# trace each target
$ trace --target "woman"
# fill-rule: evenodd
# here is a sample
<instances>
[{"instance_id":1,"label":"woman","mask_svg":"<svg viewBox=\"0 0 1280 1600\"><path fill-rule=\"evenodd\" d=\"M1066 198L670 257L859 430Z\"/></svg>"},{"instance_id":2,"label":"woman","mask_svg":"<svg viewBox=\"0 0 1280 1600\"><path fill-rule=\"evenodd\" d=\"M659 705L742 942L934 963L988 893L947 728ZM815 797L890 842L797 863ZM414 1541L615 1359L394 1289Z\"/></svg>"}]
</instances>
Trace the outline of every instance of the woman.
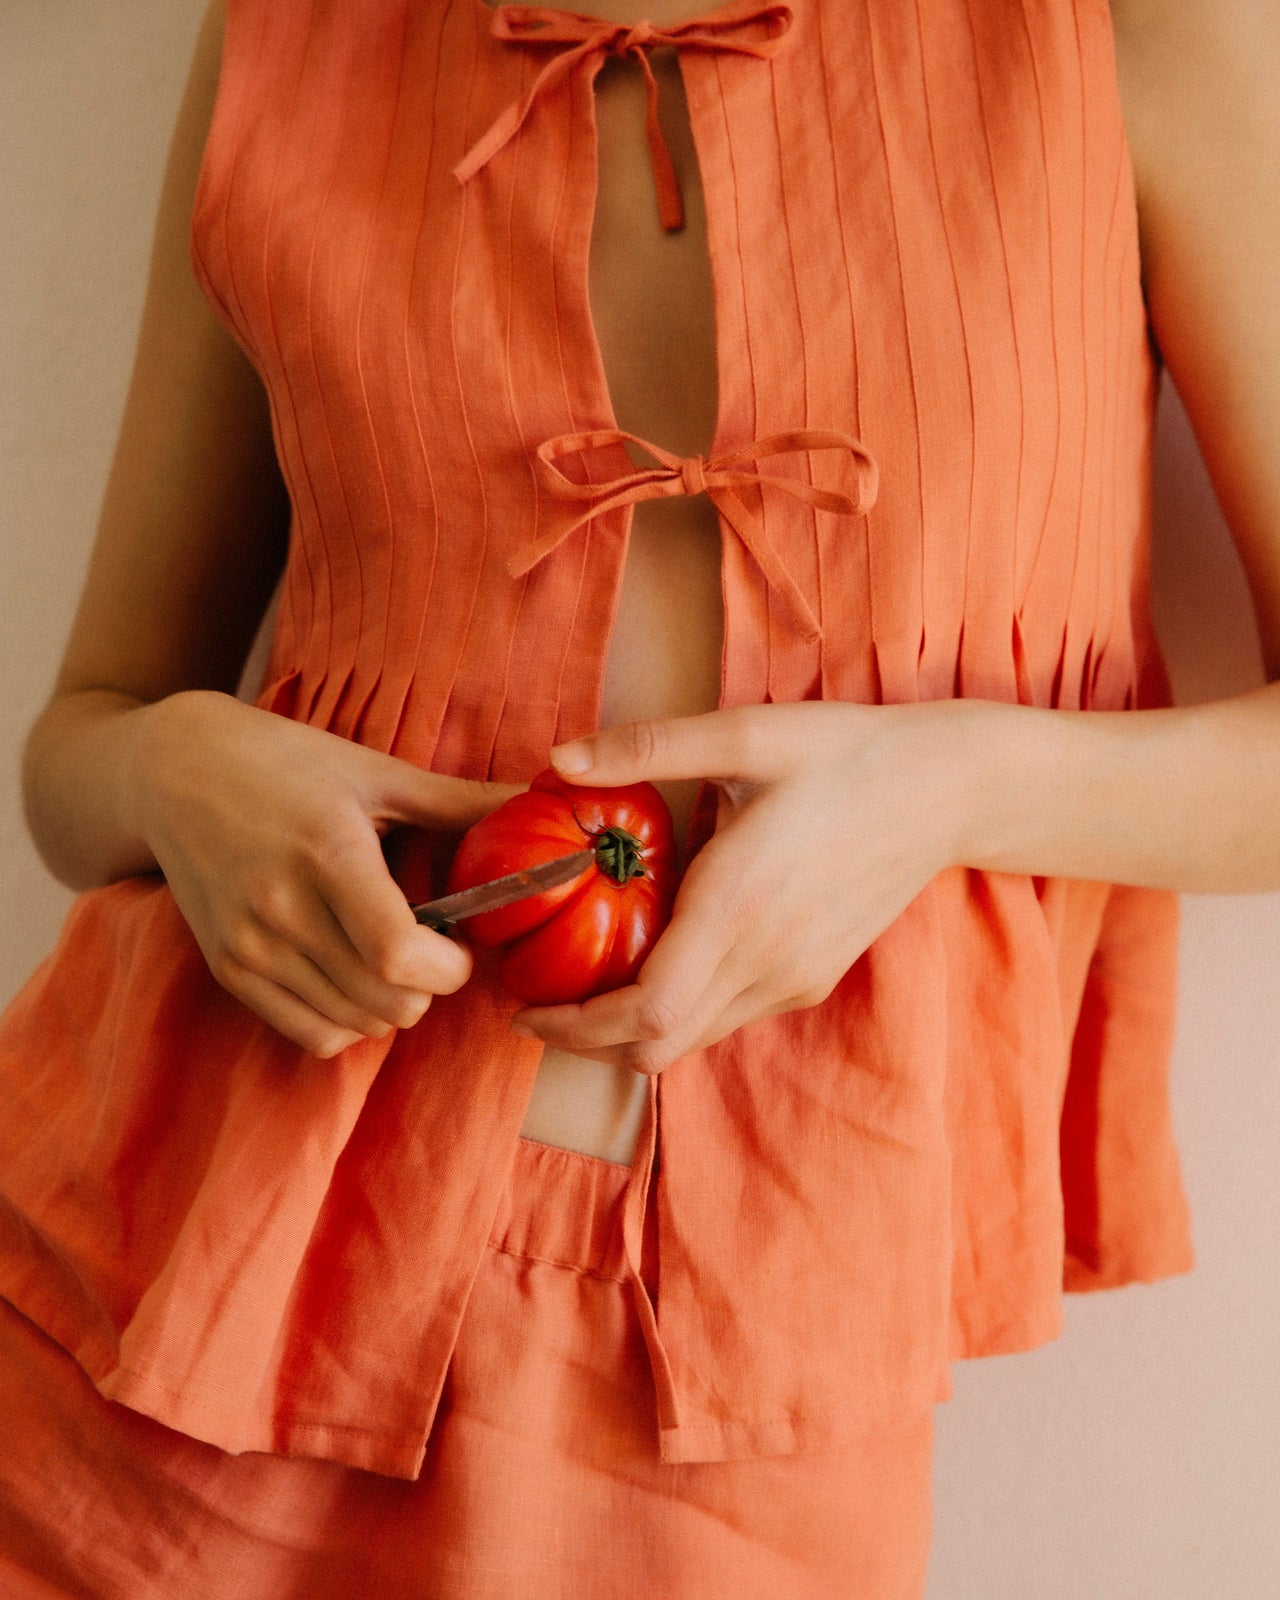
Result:
<instances>
[{"instance_id":1,"label":"woman","mask_svg":"<svg viewBox=\"0 0 1280 1600\"><path fill-rule=\"evenodd\" d=\"M1163 708L1142 618L1141 508L1123 503L1141 462L1148 374L1127 334L1140 324L1120 165L1101 194L1087 161L1120 150L1105 101L1071 154L1068 89L1106 87L1102 7L1053 5L1029 16L1016 68L1001 67L1006 19L939 6L914 29L890 7L853 22L829 7L725 7L724 30L674 50L631 32L604 45L588 26L480 53L486 22L456 6L364 25L233 3L220 132L208 122L222 17L209 13L167 180L138 367L91 573L55 693L27 745L28 812L45 861L87 899L55 962L6 1019L10 1076L50 1039L73 960L97 1012L126 997L78 1133L125 1109L116 1143L71 1156L69 1123L7 1155L18 1210L92 1286L85 1296L36 1242L14 1250L6 1354L47 1462L89 1437L97 1470L71 1519L51 1517L29 1453L9 1449L10 1562L74 1593L346 1593L715 1592L919 1594L927 1541L928 1419L948 1355L1027 1346L1053 1333L1043 1176L1065 1086L1036 1084L1059 1041L1031 1050L1060 950L1075 964L1138 929L1142 970L1162 972L1171 890L1271 888L1278 880L1271 690L1185 713ZM1280 495L1262 452L1269 300L1246 276L1276 229L1265 180L1212 125L1228 93L1205 67L1240 17L1136 8L1116 18L1152 329L1188 403L1251 575L1271 673L1280 657L1280 586L1266 528ZM579 1007L511 1015L461 949L414 926L377 843L392 823L457 831L529 777L558 737L562 770L592 782L659 781L691 848L676 919L635 986ZM1050 559L1105 484L1099 438L1115 451L1112 544L1093 545L1086 626L1032 543L1013 539L1014 614L983 587L991 556L949 568L940 535L1043 528ZM1081 1239L1072 1270L1104 1281L1185 1266L1176 1175L1162 1146L1118 1239ZM377 1364L419 1331L406 1288L468 1223L434 1299L455 1319L414 1347L449 1383L425 1440L377 1433L414 1412L379 1399ZM724 482L732 449L805 428L839 528L866 517L863 547L778 513L783 488ZM1081 326L1106 354L1073 373L1053 284L1008 197L1044 204L1051 238L1078 166L1085 188ZM457 490L408 464L466 461L480 462L475 514L517 583L463 586L474 531L427 514ZM616 423L680 463L628 488L629 541L594 489L629 477L589 462L579 433ZM299 528L265 683L253 708L228 696L283 559L288 510ZM990 1245L1003 1197L986 1131L1006 1112L1031 1155L1013 1187L1026 1230ZM565 416L523 439L549 326L565 341ZM581 130L583 78L542 65L575 55L597 78L599 175L556 135ZM416 505L435 539L382 590L374 529L411 529ZM414 1157L442 1188L418 1257L399 1255ZM1034 1069L980 1115L999 1023L1018 1036L1006 1066ZM612 1236L575 1253L531 1231L585 1212ZM928 559L895 569L913 473ZM1079 1028L1063 1116L1085 1115L1091 1058ZM362 1202L387 1240L375 1273L344 1216ZM834 182L787 154L811 150L823 87ZM438 130L449 160L406 164L402 126ZM380 412L394 332L410 354L402 404ZM390 624L395 604L432 622L416 660ZM641 140L647 59L662 82L660 136ZM510 1189L480 1144L521 1132ZM396 248L366 222L375 215L435 226ZM450 411L425 360L449 350L461 405ZM1030 395L1057 381L1058 425L1039 438ZM850 297L818 301L838 239ZM888 339L889 267L902 272L903 335ZM203 303L186 278L185 230L194 210ZM110 1202L121 1208L119 1281L107 1281ZM956 461L936 420L970 408ZM853 81L882 95L875 120L841 96ZM753 1318L733 1279L781 1300ZM564 253L483 252L520 235ZM135 950L156 954L161 977L120 971ZM1245 67L1264 117L1265 49ZM299 1053L336 1059L332 1075L300 1074ZM1028 190L1031 152L1063 159ZM785 243L795 278L761 281ZM650 1181L663 1076L661 1186ZM500 420L542 468L506 455ZM154 1042L128 1059L122 1019ZM465 1216L458 1178L486 1184ZM818 449L844 452L833 489ZM590 238L590 316L578 297ZM751 173L725 165L754 138ZM711 832L703 779L723 797Z\"/></svg>"}]
</instances>

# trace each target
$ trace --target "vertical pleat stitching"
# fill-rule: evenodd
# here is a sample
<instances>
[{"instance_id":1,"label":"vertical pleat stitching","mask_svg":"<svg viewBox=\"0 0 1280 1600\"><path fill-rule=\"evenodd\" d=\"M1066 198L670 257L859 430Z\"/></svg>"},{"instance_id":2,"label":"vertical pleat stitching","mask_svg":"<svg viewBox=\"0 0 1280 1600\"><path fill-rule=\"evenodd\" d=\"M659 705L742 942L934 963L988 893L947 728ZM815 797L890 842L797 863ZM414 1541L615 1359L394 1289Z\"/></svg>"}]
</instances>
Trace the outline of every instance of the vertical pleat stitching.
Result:
<instances>
[{"instance_id":1,"label":"vertical pleat stitching","mask_svg":"<svg viewBox=\"0 0 1280 1600\"><path fill-rule=\"evenodd\" d=\"M913 346L911 322L907 307L907 292L901 246L901 234L894 196L893 168L889 156L879 79L875 58L875 31L870 19L870 0L862 0L869 44L868 57L870 63L872 92L876 103L877 124L880 134L891 222L893 228L904 338L907 350L907 376L912 402L920 527L917 536L921 553L924 539L923 515L926 493L921 434L921 418L916 376L916 356ZM872 507L867 517L868 579L868 605L871 622L872 642L881 699L886 676L892 682L896 674L886 674L881 659L881 639L875 612L875 564L872 555L876 508ZM920 603L922 623L920 649L923 643L924 598L922 585Z\"/></svg>"},{"instance_id":2,"label":"vertical pleat stitching","mask_svg":"<svg viewBox=\"0 0 1280 1600\"><path fill-rule=\"evenodd\" d=\"M1102 380L1102 405L1097 440L1091 453L1092 479L1097 488L1086 505L1083 493L1080 511L1080 539L1083 547L1081 567L1089 569L1092 581L1087 588L1083 585L1073 599L1076 614L1084 620L1088 635L1075 697L1076 706L1086 708L1089 700L1088 690L1095 670L1098 645L1099 606L1104 544L1110 546L1105 522L1106 470L1115 399L1111 379L1112 344L1109 337L1110 325L1111 255L1114 238L1115 208L1113 204L1103 255L1097 292L1090 296L1094 312L1089 333L1101 346Z\"/></svg>"},{"instance_id":3,"label":"vertical pleat stitching","mask_svg":"<svg viewBox=\"0 0 1280 1600\"><path fill-rule=\"evenodd\" d=\"M981 123L997 229L1000 239L1006 296L1018 387L1017 434L1017 454L1009 593L1012 601L1016 597L1018 564L1018 541L1021 532L1025 460L1026 404L1022 351L1019 343L1018 328L1010 268L1009 245L1004 216L1000 201L1000 189L992 145L982 66L973 19L972 0L964 0L964 9L974 55L979 117ZM1011 648L1012 644L1012 616L1005 637ZM1014 682L1016 690L1016 668Z\"/></svg>"},{"instance_id":4,"label":"vertical pleat stitching","mask_svg":"<svg viewBox=\"0 0 1280 1600\"><path fill-rule=\"evenodd\" d=\"M344 472L344 464L358 471L354 450L338 450L325 397L325 389L312 337L309 341L317 395L337 487L345 517L347 536L356 574L357 621L348 640L344 640L344 660L342 674L329 674L319 701L319 721L349 736L354 730L347 696L357 676L360 650L367 637L365 610L369 597L365 576L365 559ZM364 275L370 243L376 227L376 212L381 193L367 222L360 286L356 298L357 343L359 323L363 310ZM349 72L342 107L342 130L349 125L353 91ZM308 277L308 303L307 328L310 336L315 326L310 313L311 270L314 266L315 244L321 232L317 226ZM333 588L333 566L327 565L331 596L330 619L338 614ZM336 164L326 187L322 213L332 190ZM377 441L371 425L371 438L375 459L379 459ZM364 399L363 378L361 374L361 392Z\"/></svg>"},{"instance_id":5,"label":"vertical pleat stitching","mask_svg":"<svg viewBox=\"0 0 1280 1600\"><path fill-rule=\"evenodd\" d=\"M1109 379L1110 350L1107 338L1109 305L1107 300L1118 191L1113 191L1096 293L1087 278L1088 241L1095 228L1102 226L1102 208L1092 168L1091 151L1094 145L1089 118L1088 61L1080 29L1079 12L1072 9L1079 70L1082 137L1081 152L1082 196L1081 338L1085 409L1082 421L1084 456L1076 530L1076 556L1068 600L1066 660L1071 640L1086 630L1078 677L1072 685L1074 705L1084 707L1093 663L1097 622L1097 601L1103 531L1101 524L1108 415L1113 401ZM1095 346L1101 344L1102 410L1098 412ZM1091 553L1092 586L1084 583ZM1086 505L1086 494L1092 481L1095 488Z\"/></svg>"},{"instance_id":6,"label":"vertical pleat stitching","mask_svg":"<svg viewBox=\"0 0 1280 1600\"><path fill-rule=\"evenodd\" d=\"M1048 156L1048 137L1045 121L1045 98L1033 33L1026 12L1026 0L1021 0L1018 11L1026 37L1036 95L1046 201L1046 253L1049 305L1049 321L1053 354L1055 419L1054 449L1039 536L1027 566L1027 575L1020 594L1014 593L1015 614L1020 617L1049 528L1058 480L1062 444L1061 359L1057 310L1057 292L1055 268L1054 211L1054 186Z\"/></svg>"},{"instance_id":7,"label":"vertical pleat stitching","mask_svg":"<svg viewBox=\"0 0 1280 1600\"><path fill-rule=\"evenodd\" d=\"M316 401L333 469L334 478L346 517L348 539L354 544L354 527L342 475L341 457L335 443L325 400L325 386L316 354L312 308L315 258L324 229L324 219L338 166L336 159L330 169L316 216L308 257L306 295L302 319L306 334ZM323 655L327 672L313 691L312 703L304 714L328 727L332 718L333 709L353 667L356 640L338 641L339 646L351 655L334 662L334 621L337 611L334 589L334 562L327 557L323 565L328 597L326 616L328 639ZM328 518L325 512L317 510L317 530L322 548L330 552L335 546L327 530ZM345 132L349 119L351 95L349 83L342 99L341 129Z\"/></svg>"},{"instance_id":8,"label":"vertical pleat stitching","mask_svg":"<svg viewBox=\"0 0 1280 1600\"><path fill-rule=\"evenodd\" d=\"M457 602L444 608L450 628L447 654L439 649L433 654L426 693L421 692L423 659L419 653L404 703L413 715L413 758L419 762L434 761L439 750L443 725L465 650L477 592L483 580L483 554L476 566L470 596L462 594L463 570L458 542L442 540L440 519L437 514L433 546L432 595L437 582L458 587ZM456 335L458 271L466 235L467 210L473 186L462 185L456 202L456 237L448 300L449 339L448 352L454 378L452 396L472 446L472 464L478 486L486 545L488 536L488 512L483 475L477 460L466 412ZM460 142L466 148L480 55L475 47L480 22L473 7L468 6L467 30L472 47L461 118ZM461 461L451 453L444 464L447 499L468 503L460 488ZM430 112L433 128L444 119L440 108L441 72L437 67ZM441 56L455 10L455 0L445 0L439 37ZM451 110L458 97L455 85L448 85L445 97ZM430 198L429 182L424 188L424 206ZM443 379L445 363L442 359L438 371ZM468 615L464 621L459 614L465 605ZM406 711L400 713L403 728Z\"/></svg>"},{"instance_id":9,"label":"vertical pleat stitching","mask_svg":"<svg viewBox=\"0 0 1280 1600\"><path fill-rule=\"evenodd\" d=\"M974 511L977 464L977 423L969 331L952 237L942 193L924 47L924 23L920 0L915 0L917 33L920 40L921 84L933 177L933 190L948 254L948 262L965 354L965 370L969 404L970 442L970 471L967 515L965 525L966 550L963 565L964 576L960 631L957 641L955 670L952 689L953 696L963 693L961 679L965 631L968 615L969 574L974 544ZM917 659L923 655L927 619L923 579L928 553L925 543L929 531L921 524L922 555L920 564L921 582L921 632Z\"/></svg>"},{"instance_id":10,"label":"vertical pleat stitching","mask_svg":"<svg viewBox=\"0 0 1280 1600\"><path fill-rule=\"evenodd\" d=\"M375 414L369 400L362 341L369 258L385 196L386 184L396 143L396 133L403 95L409 21L408 8L412 0L402 0L402 25L394 101L387 126L386 149L374 205L368 223L357 294L354 346L355 365L386 514L386 550L379 549L384 585L384 598L380 656L376 670L371 670L363 687L355 685L359 698L349 713L350 737L358 738L367 712L380 685L391 640L399 651L403 646L393 622L392 597L396 583L397 547L394 507ZM366 642L366 629L361 624L356 646L356 666L360 664L359 652L362 645L378 643L377 636ZM376 594L368 595L371 610L376 604Z\"/></svg>"},{"instance_id":11,"label":"vertical pleat stitching","mask_svg":"<svg viewBox=\"0 0 1280 1600\"><path fill-rule=\"evenodd\" d=\"M815 22L818 44L818 62L822 88L822 99L827 135L824 148L830 157L837 227L845 286L844 302L849 312L849 331L853 387L854 435L862 439L861 395L858 374L857 339L857 320L854 314L846 225L841 198L841 178L837 151L838 147L832 110L827 47L823 30L823 4L820 0L815 6ZM824 638L819 644L819 672L823 698L829 698L832 685L828 674L829 644L825 637L824 591L821 543L818 544L818 600L817 617L824 630ZM863 533L864 551L867 542ZM870 579L868 572L867 579L869 593Z\"/></svg>"},{"instance_id":12,"label":"vertical pleat stitching","mask_svg":"<svg viewBox=\"0 0 1280 1600\"><path fill-rule=\"evenodd\" d=\"M1113 266L1113 250L1116 243L1122 172L1117 168L1116 182L1103 257L1101 290L1094 298L1103 354L1103 402L1101 431L1097 449L1096 479L1098 485L1093 519L1083 524L1091 528L1094 551L1093 584L1090 612L1090 641L1081 680L1079 705L1086 709L1092 702L1092 691L1107 630L1111 622L1112 588L1109 579L1116 539L1114 501L1109 503L1114 477L1115 436L1120 408L1118 392L1120 357L1118 330L1114 320L1114 305L1119 289L1119 269Z\"/></svg>"},{"instance_id":13,"label":"vertical pleat stitching","mask_svg":"<svg viewBox=\"0 0 1280 1600\"><path fill-rule=\"evenodd\" d=\"M458 596L458 610L465 613L465 620L458 631L454 659L448 664L445 684L449 689L455 683L472 633L472 627L489 556L490 532L490 511L484 475L468 412L466 386L463 381L457 334L459 273L467 231L469 203L473 190L472 185L463 185L459 202L457 236L450 287L449 352L452 364L459 413L465 433L476 490L480 546L473 568L469 594ZM473 51L462 116L463 148L470 144L471 109L479 63L478 54ZM461 474L463 462L450 463ZM462 572L455 566L459 579Z\"/></svg>"},{"instance_id":14,"label":"vertical pleat stitching","mask_svg":"<svg viewBox=\"0 0 1280 1600\"><path fill-rule=\"evenodd\" d=\"M280 339L267 266L271 229L280 172L289 133L295 123L298 99L314 32L314 1L309 7L304 42L290 99L286 124L276 145L276 162L262 241L263 297L281 381L297 438L299 476L310 499L322 579L328 581L329 563L322 553L326 546L324 522L311 473L296 399ZM320 602L321 584L312 566L313 544L303 519L299 518L298 537L308 579L310 614L300 649L308 659L329 661L331 641L327 639L323 651L314 651L314 636L318 613L324 610L326 621L331 627L332 607L324 608ZM313 675L305 696L299 694L294 713L306 721L310 716L317 688L324 680L324 673Z\"/></svg>"},{"instance_id":15,"label":"vertical pleat stitching","mask_svg":"<svg viewBox=\"0 0 1280 1600\"><path fill-rule=\"evenodd\" d=\"M748 388L752 411L749 437L755 437L759 430L759 413L757 397L757 366L752 334L745 259L743 251L739 248L733 252L738 271L741 302L744 351L749 378ZM723 81L723 63L717 53L711 61L721 117L724 145L731 178L735 238L740 243L742 235L742 188L734 155L733 139ZM762 642L764 661L763 681L768 688L774 677L770 636L766 625ZM730 638L733 625L727 614L724 620L726 639ZM771 598L765 582L766 612ZM726 604L733 586L725 585ZM737 537L731 534L726 535L722 526L720 538Z\"/></svg>"},{"instance_id":16,"label":"vertical pleat stitching","mask_svg":"<svg viewBox=\"0 0 1280 1600\"><path fill-rule=\"evenodd\" d=\"M723 82L723 63L718 53L711 57L710 64L717 93L721 120L723 142L732 182L733 215L736 240L741 240L742 195L734 153L732 134ZM751 332L745 263L740 251L735 252L743 317L744 350L750 382L748 387L752 407L750 429L750 436L754 437L759 428L756 379L757 370Z\"/></svg>"},{"instance_id":17,"label":"vertical pleat stitching","mask_svg":"<svg viewBox=\"0 0 1280 1600\"><path fill-rule=\"evenodd\" d=\"M801 380L803 399L803 415L797 426L807 429L811 427L810 363L795 256L794 227L788 206L786 174L781 170L783 141L777 106L777 69L774 59L767 59L764 64L769 74L770 100L774 141L778 154L780 180L778 185L782 208L782 224L787 243L787 259L791 281L795 320L801 354ZM817 509L797 504L778 509L775 524L780 517L794 521L798 538L801 529L810 530L815 572L820 572L820 532ZM779 598L770 595L769 624L771 638L777 635ZM804 481L813 484L812 455L808 450L802 453ZM816 595L812 597L819 626L823 621L821 586L818 582ZM791 649L779 650L771 644L771 662L780 656L785 661ZM789 685L784 685L785 698L792 698ZM762 514L769 513L766 505Z\"/></svg>"},{"instance_id":18,"label":"vertical pleat stitching","mask_svg":"<svg viewBox=\"0 0 1280 1600\"><path fill-rule=\"evenodd\" d=\"M1136 392L1128 378L1122 390L1125 401L1125 432L1131 448L1138 447L1143 466L1135 485L1139 501L1127 513L1135 519L1133 527L1126 524L1126 538L1122 541L1117 530L1114 555L1116 595L1124 592L1128 603L1124 606L1126 691L1122 703L1127 710L1137 704L1139 668L1134 612L1134 602L1149 606L1151 463L1153 405L1158 393L1160 371L1158 350L1154 348L1145 288L1143 284L1135 169L1119 92L1114 22L1109 11L1104 21L1109 85L1113 100L1127 222L1128 245L1120 283L1133 265L1132 287L1139 306L1139 321L1131 336L1130 370L1141 362L1148 373L1142 385L1141 413L1135 416ZM1135 541L1141 550L1144 572L1140 588L1136 588L1132 561ZM1152 615L1146 610L1144 626L1150 628ZM1117 440L1116 471L1122 458Z\"/></svg>"},{"instance_id":19,"label":"vertical pleat stitching","mask_svg":"<svg viewBox=\"0 0 1280 1600\"><path fill-rule=\"evenodd\" d=\"M1116 340L1125 355L1123 370L1115 379L1116 409L1111 431L1110 512L1105 521L1109 541L1110 607L1104 643L1095 660L1089 700L1094 705L1101 696L1108 708L1120 703L1110 685L1119 629L1124 656L1115 681L1125 683L1124 705L1130 706L1136 692L1137 654L1131 611L1133 598L1131 563L1133 540L1146 538L1148 515L1146 505L1150 490L1149 463L1137 483L1137 502L1122 492L1121 465L1124 460L1148 460L1149 451L1135 430L1136 370L1142 361L1152 359L1147 336L1147 309L1141 279L1138 214L1132 160L1118 87L1113 26L1109 14L1102 24L1105 67L1118 149L1114 228L1123 209L1125 248L1114 277ZM1139 325L1134 329L1124 319L1125 298L1130 287L1139 307ZM1127 593L1129 604L1120 604Z\"/></svg>"},{"instance_id":20,"label":"vertical pleat stitching","mask_svg":"<svg viewBox=\"0 0 1280 1600\"><path fill-rule=\"evenodd\" d=\"M436 155L435 118L428 118L427 134L428 142L422 180L422 199L409 266L402 337L409 401L430 501L430 548L421 604L418 611L417 629L410 648L403 648L393 666L397 678L393 701L384 695L384 711L390 731L385 743L391 750L401 729L411 686L420 666L423 638L434 595L440 552L439 502L432 465L433 450L424 435L415 379L417 364L411 357L409 332L414 306L414 294L421 243L431 192L432 168ZM439 24L435 39L435 78L426 103L436 105L449 8L445 5L438 10ZM421 749L415 753L421 759Z\"/></svg>"},{"instance_id":21,"label":"vertical pleat stitching","mask_svg":"<svg viewBox=\"0 0 1280 1600\"><path fill-rule=\"evenodd\" d=\"M537 485L527 438L521 423L518 403L512 385L511 356L511 334L515 293L515 197L519 189L519 164L525 141L523 125L517 132L509 150L512 175L507 217L506 303L503 368L511 421L519 440L520 454L529 480L531 505L537 502ZM493 759L500 728L508 708L512 661L520 635L531 584L530 573L521 577L509 630L501 680L496 693L489 730L479 730L485 747L483 755L486 776L493 776ZM523 99L529 57L521 53L519 94ZM482 752L476 751L478 761Z\"/></svg>"},{"instance_id":22,"label":"vertical pleat stitching","mask_svg":"<svg viewBox=\"0 0 1280 1600\"><path fill-rule=\"evenodd\" d=\"M1119 703L1126 709L1133 709L1138 702L1140 637L1144 639L1143 650L1153 625L1149 602L1152 507L1151 451L1153 447L1154 407L1159 391L1160 372L1148 334L1145 300L1141 293L1139 241L1136 223L1131 234L1130 252L1139 278L1138 291L1142 308L1142 324L1133 341L1133 363L1141 363L1147 375L1142 386L1141 411L1128 410L1127 427L1139 436L1144 470L1136 485L1137 502L1132 509L1134 521L1124 542L1117 540L1117 585L1123 585L1126 602L1123 615L1126 647L1125 694ZM1137 605L1144 607L1140 621L1134 616Z\"/></svg>"},{"instance_id":23,"label":"vertical pleat stitching","mask_svg":"<svg viewBox=\"0 0 1280 1600\"><path fill-rule=\"evenodd\" d=\"M1069 653L1074 634L1073 621L1081 552L1081 528L1083 483L1089 463L1090 386L1089 379L1089 323L1087 299L1088 195L1088 133L1083 52L1080 41L1078 19L1072 7L1077 54L1079 119L1079 167L1081 178L1079 229L1079 310L1080 368L1082 388L1082 408L1080 435L1082 443L1081 484L1076 493L1075 537L1072 546L1071 574L1067 587L1052 700L1053 707L1062 706L1062 692Z\"/></svg>"},{"instance_id":24,"label":"vertical pleat stitching","mask_svg":"<svg viewBox=\"0 0 1280 1600\"><path fill-rule=\"evenodd\" d=\"M1103 487L1100 501L1099 554L1100 581L1105 574L1106 616L1098 605L1095 620L1096 646L1084 704L1092 706L1096 699L1104 658L1108 657L1115 633L1122 584L1120 562L1127 538L1122 537L1119 475L1121 455L1120 438L1128 435L1132 374L1136 356L1132 341L1125 341L1123 315L1126 273L1131 259L1130 240L1108 283L1104 314L1108 359L1114 359L1114 371L1109 381L1110 423L1106 433L1104 459L1100 466ZM1113 235L1117 227L1124 187L1123 161L1117 171L1117 186L1112 222Z\"/></svg>"}]
</instances>

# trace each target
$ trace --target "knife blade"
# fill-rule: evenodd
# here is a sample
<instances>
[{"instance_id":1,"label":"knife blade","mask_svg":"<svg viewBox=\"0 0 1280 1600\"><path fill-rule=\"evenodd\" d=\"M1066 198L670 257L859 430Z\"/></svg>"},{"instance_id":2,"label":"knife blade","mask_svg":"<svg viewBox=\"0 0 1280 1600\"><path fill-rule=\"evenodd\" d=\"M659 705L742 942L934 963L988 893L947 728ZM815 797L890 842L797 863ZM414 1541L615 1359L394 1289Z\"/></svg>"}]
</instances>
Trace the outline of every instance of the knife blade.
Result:
<instances>
[{"instance_id":1,"label":"knife blade","mask_svg":"<svg viewBox=\"0 0 1280 1600\"><path fill-rule=\"evenodd\" d=\"M416 920L438 932L449 933L457 921L485 912L498 909L572 881L595 863L595 850L587 848L437 899L411 906Z\"/></svg>"}]
</instances>

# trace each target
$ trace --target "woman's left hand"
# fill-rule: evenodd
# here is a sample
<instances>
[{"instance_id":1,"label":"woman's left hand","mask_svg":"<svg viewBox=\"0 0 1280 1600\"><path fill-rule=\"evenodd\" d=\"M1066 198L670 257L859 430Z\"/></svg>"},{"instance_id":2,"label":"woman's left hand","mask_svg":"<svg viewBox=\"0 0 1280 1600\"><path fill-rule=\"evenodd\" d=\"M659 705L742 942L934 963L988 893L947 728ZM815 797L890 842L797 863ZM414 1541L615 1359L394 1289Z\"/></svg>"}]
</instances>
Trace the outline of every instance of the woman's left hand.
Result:
<instances>
[{"instance_id":1,"label":"woman's left hand","mask_svg":"<svg viewBox=\"0 0 1280 1600\"><path fill-rule=\"evenodd\" d=\"M980 800L966 729L973 702L953 700L890 705L820 702L750 706L616 727L555 750L552 762L567 780L598 785L707 777L723 795L720 825L686 870L669 923L632 985L576 1004L523 1009L513 1019L517 1030L574 1053L649 1074L757 1019L821 1003L871 943L939 871L957 863ZM569 770L574 754L587 759L581 770Z\"/></svg>"}]
</instances>

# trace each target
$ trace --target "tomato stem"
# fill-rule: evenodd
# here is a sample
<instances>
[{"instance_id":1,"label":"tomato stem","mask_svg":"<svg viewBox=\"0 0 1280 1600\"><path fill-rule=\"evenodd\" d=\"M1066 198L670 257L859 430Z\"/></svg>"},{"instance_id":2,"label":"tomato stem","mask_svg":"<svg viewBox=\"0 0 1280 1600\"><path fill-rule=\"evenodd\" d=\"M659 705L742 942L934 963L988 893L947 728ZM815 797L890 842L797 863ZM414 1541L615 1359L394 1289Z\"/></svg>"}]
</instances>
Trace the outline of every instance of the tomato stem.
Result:
<instances>
[{"instance_id":1,"label":"tomato stem","mask_svg":"<svg viewBox=\"0 0 1280 1600\"><path fill-rule=\"evenodd\" d=\"M621 885L633 878L646 875L646 869L641 858L642 844L638 838L623 828L615 826L597 831L593 836L597 865L601 871Z\"/></svg>"}]
</instances>

